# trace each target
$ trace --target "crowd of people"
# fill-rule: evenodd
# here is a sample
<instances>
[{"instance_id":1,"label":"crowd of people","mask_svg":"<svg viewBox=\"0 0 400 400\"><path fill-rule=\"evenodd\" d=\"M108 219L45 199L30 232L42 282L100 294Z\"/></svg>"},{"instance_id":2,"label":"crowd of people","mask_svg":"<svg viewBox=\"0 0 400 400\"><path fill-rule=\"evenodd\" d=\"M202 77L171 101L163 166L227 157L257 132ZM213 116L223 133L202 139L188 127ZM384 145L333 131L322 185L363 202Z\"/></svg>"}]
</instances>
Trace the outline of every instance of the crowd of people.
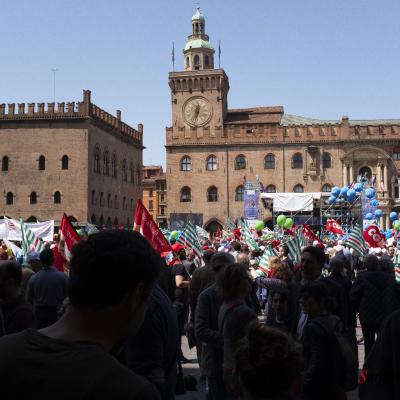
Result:
<instances>
[{"instance_id":1,"label":"crowd of people","mask_svg":"<svg viewBox=\"0 0 400 400\"><path fill-rule=\"evenodd\" d=\"M400 331L400 288L396 282L394 268L395 248L372 250L362 261L343 243L309 244L301 249L301 257L296 263L291 260L286 244L278 246L277 256L269 258L267 271L259 266L263 250L252 251L243 239L202 239L203 265L197 268L193 251L180 243L171 243L175 257L168 262L155 252L149 242L137 232L104 230L84 238L75 246L68 262L60 254L57 237L41 253L29 252L25 263L16 259L4 243L0 246L0 374L2 398L20 398L24 396L75 398L113 398L174 399L182 382L182 364L189 362L182 350L182 335L187 336L189 346L196 348L201 377L206 382L207 400L260 399L283 400L346 399L346 392L359 388L360 399L400 399L397 335ZM364 341L357 340L356 330L359 322ZM365 363L359 360L359 348L364 345Z\"/></svg>"}]
</instances>

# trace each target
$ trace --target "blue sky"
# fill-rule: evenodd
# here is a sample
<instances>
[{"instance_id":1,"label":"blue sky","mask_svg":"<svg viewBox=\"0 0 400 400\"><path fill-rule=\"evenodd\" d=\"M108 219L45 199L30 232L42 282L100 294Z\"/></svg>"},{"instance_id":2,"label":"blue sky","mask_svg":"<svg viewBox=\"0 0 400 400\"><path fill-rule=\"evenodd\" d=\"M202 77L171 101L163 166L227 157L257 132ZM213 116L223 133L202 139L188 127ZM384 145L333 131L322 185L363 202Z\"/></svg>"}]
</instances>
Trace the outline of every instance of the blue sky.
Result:
<instances>
[{"instance_id":1,"label":"blue sky","mask_svg":"<svg viewBox=\"0 0 400 400\"><path fill-rule=\"evenodd\" d=\"M282 105L287 113L326 119L340 119L344 114L353 119L400 118L400 45L400 0L280 0L204 0L199 3L206 18L206 30L215 49L220 39L222 49L221 64L230 78L229 108ZM11 1L1 0L0 17L1 48L0 79L0 103L16 102L53 101L53 82L51 68L57 68L56 101L80 101L83 89L91 89L93 102L109 112L121 109L123 120L135 127L142 121L145 131L144 163L165 164L165 127L171 125L171 111L167 74L172 69L171 54L172 42L175 42L176 70L181 70L183 64L182 49L191 30L191 17L195 10L195 1L183 0L25 0Z\"/></svg>"}]
</instances>

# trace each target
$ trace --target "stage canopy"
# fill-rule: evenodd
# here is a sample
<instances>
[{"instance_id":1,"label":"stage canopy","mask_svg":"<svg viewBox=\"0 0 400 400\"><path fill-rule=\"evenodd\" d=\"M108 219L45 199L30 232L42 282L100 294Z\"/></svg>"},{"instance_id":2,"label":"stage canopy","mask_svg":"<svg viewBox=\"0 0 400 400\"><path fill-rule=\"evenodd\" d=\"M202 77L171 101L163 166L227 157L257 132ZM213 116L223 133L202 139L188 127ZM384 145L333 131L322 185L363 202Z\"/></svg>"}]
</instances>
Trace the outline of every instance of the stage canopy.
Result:
<instances>
[{"instance_id":1,"label":"stage canopy","mask_svg":"<svg viewBox=\"0 0 400 400\"><path fill-rule=\"evenodd\" d=\"M261 199L273 199L273 212L294 212L309 211L313 211L313 201L314 199L318 200L322 197L320 192L315 192L313 193L260 193Z\"/></svg>"}]
</instances>

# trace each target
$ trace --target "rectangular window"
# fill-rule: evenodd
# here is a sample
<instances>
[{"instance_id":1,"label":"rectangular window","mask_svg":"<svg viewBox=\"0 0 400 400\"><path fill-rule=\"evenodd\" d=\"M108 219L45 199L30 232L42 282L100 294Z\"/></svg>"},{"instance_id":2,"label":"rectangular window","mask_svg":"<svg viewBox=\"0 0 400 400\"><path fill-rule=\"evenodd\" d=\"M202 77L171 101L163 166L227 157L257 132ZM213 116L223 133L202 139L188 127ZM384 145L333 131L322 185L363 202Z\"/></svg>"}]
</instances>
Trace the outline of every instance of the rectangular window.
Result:
<instances>
[{"instance_id":1,"label":"rectangular window","mask_svg":"<svg viewBox=\"0 0 400 400\"><path fill-rule=\"evenodd\" d=\"M393 160L400 160L400 152L394 152L393 155Z\"/></svg>"},{"instance_id":2,"label":"rectangular window","mask_svg":"<svg viewBox=\"0 0 400 400\"><path fill-rule=\"evenodd\" d=\"M154 207L154 203L153 200L149 200L149 211L153 211Z\"/></svg>"}]
</instances>

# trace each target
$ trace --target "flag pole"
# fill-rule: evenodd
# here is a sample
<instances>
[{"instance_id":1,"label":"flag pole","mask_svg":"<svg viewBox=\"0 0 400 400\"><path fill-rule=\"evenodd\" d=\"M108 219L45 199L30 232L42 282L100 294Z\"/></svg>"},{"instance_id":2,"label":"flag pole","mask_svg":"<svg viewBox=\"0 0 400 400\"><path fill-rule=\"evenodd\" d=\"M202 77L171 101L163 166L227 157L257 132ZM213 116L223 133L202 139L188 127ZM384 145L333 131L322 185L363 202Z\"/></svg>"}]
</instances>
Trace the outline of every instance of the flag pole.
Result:
<instances>
[{"instance_id":1,"label":"flag pole","mask_svg":"<svg viewBox=\"0 0 400 400\"><path fill-rule=\"evenodd\" d=\"M173 41L172 54L172 60L173 68L173 72L175 72L175 52L174 47L174 43Z\"/></svg>"},{"instance_id":2,"label":"flag pole","mask_svg":"<svg viewBox=\"0 0 400 400\"><path fill-rule=\"evenodd\" d=\"M219 63L219 70L221 66L220 62L221 58L221 50L220 39L219 41L218 53Z\"/></svg>"}]
</instances>

